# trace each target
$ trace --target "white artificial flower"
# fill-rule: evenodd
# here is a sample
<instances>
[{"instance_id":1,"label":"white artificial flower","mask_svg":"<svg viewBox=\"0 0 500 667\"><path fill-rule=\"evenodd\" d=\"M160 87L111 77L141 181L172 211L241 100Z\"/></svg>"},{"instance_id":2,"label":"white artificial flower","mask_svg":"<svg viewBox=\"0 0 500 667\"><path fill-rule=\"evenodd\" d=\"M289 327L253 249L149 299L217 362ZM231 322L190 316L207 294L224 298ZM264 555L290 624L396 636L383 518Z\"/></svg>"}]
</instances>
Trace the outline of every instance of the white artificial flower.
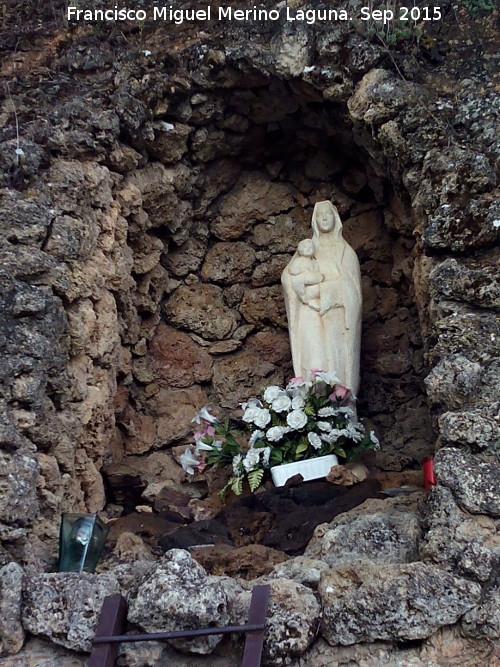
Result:
<instances>
[{"instance_id":1,"label":"white artificial flower","mask_svg":"<svg viewBox=\"0 0 500 667\"><path fill-rule=\"evenodd\" d=\"M247 407L242 417L242 420L248 423L252 423L257 415L261 408L257 407Z\"/></svg>"},{"instance_id":2,"label":"white artificial flower","mask_svg":"<svg viewBox=\"0 0 500 667\"><path fill-rule=\"evenodd\" d=\"M369 434L370 439L375 446L374 449L378 449L380 448L380 444L379 440L375 434L373 430L371 430Z\"/></svg>"},{"instance_id":3,"label":"white artificial flower","mask_svg":"<svg viewBox=\"0 0 500 667\"><path fill-rule=\"evenodd\" d=\"M243 465L247 473L252 471L258 466L260 459L260 449L249 449L243 461Z\"/></svg>"},{"instance_id":4,"label":"white artificial flower","mask_svg":"<svg viewBox=\"0 0 500 667\"><path fill-rule=\"evenodd\" d=\"M363 439L364 433L364 427L360 424L356 424L348 423L343 430L343 434L347 437L355 441L355 442L359 442Z\"/></svg>"},{"instance_id":5,"label":"white artificial flower","mask_svg":"<svg viewBox=\"0 0 500 667\"><path fill-rule=\"evenodd\" d=\"M303 397L299 395L295 395L297 396L294 396L291 402L291 405L292 409L296 410L301 409L305 406L305 401Z\"/></svg>"},{"instance_id":6,"label":"white artificial flower","mask_svg":"<svg viewBox=\"0 0 500 667\"><path fill-rule=\"evenodd\" d=\"M313 432L309 432L307 437L309 442L312 446L314 449L319 450L323 444L321 439L320 436Z\"/></svg>"},{"instance_id":7,"label":"white artificial flower","mask_svg":"<svg viewBox=\"0 0 500 667\"><path fill-rule=\"evenodd\" d=\"M337 408L329 407L323 407L318 410L318 416L323 417L335 416L339 414Z\"/></svg>"},{"instance_id":8,"label":"white artificial flower","mask_svg":"<svg viewBox=\"0 0 500 667\"><path fill-rule=\"evenodd\" d=\"M203 439L199 439L198 441L197 439L195 450L197 454L200 451L210 451L214 448L212 444L208 444L203 441Z\"/></svg>"},{"instance_id":9,"label":"white artificial flower","mask_svg":"<svg viewBox=\"0 0 500 667\"><path fill-rule=\"evenodd\" d=\"M335 373L327 371L323 371L316 373L315 380L320 380L324 382L329 385L336 385L341 383L339 379Z\"/></svg>"},{"instance_id":10,"label":"white artificial flower","mask_svg":"<svg viewBox=\"0 0 500 667\"><path fill-rule=\"evenodd\" d=\"M268 386L264 392L263 396L264 400L268 403L272 403L275 399L284 394L284 390L278 386Z\"/></svg>"},{"instance_id":11,"label":"white artificial flower","mask_svg":"<svg viewBox=\"0 0 500 667\"><path fill-rule=\"evenodd\" d=\"M179 460L182 467L187 473L193 475L196 467L200 464L200 460L196 457L191 447L186 447Z\"/></svg>"},{"instance_id":12,"label":"white artificial flower","mask_svg":"<svg viewBox=\"0 0 500 667\"><path fill-rule=\"evenodd\" d=\"M292 397L292 398L299 397L305 398L307 396L308 392L312 385L312 382L308 381L309 382L304 382L299 385L294 386L290 384L286 386L288 395Z\"/></svg>"},{"instance_id":13,"label":"white artificial flower","mask_svg":"<svg viewBox=\"0 0 500 667\"><path fill-rule=\"evenodd\" d=\"M320 421L316 423L320 429L321 430L327 432L331 430L332 429L332 425L328 422L324 421Z\"/></svg>"},{"instance_id":14,"label":"white artificial flower","mask_svg":"<svg viewBox=\"0 0 500 667\"><path fill-rule=\"evenodd\" d=\"M265 435L264 431L260 430L255 430L251 435L248 442L249 446L250 447L254 447L253 446L257 440L261 438Z\"/></svg>"},{"instance_id":15,"label":"white artificial flower","mask_svg":"<svg viewBox=\"0 0 500 667\"><path fill-rule=\"evenodd\" d=\"M209 444L205 443L201 437L196 443L195 451L197 455L201 451L211 451L214 449L221 450L223 444L222 440L216 440Z\"/></svg>"},{"instance_id":16,"label":"white artificial flower","mask_svg":"<svg viewBox=\"0 0 500 667\"><path fill-rule=\"evenodd\" d=\"M291 428L296 430L302 428L306 425L307 421L307 415L300 410L292 410L287 416L287 423Z\"/></svg>"},{"instance_id":17,"label":"white artificial flower","mask_svg":"<svg viewBox=\"0 0 500 667\"><path fill-rule=\"evenodd\" d=\"M285 434L289 432L289 428L281 426L274 426L269 429L266 433L266 438L271 442L276 442L280 440L283 436Z\"/></svg>"},{"instance_id":18,"label":"white artificial flower","mask_svg":"<svg viewBox=\"0 0 500 667\"><path fill-rule=\"evenodd\" d=\"M191 421L201 425L202 420L207 422L211 424L218 423L218 420L208 412L208 406L204 406L195 416Z\"/></svg>"},{"instance_id":19,"label":"white artificial flower","mask_svg":"<svg viewBox=\"0 0 500 667\"><path fill-rule=\"evenodd\" d=\"M253 417L253 422L256 426L260 428L264 428L271 420L271 415L268 409L265 408L261 409L257 408L256 410L257 414Z\"/></svg>"},{"instance_id":20,"label":"white artificial flower","mask_svg":"<svg viewBox=\"0 0 500 667\"><path fill-rule=\"evenodd\" d=\"M240 476L242 473L241 466L242 456L243 455L239 454L235 456L234 455L232 463L233 471L236 476Z\"/></svg>"},{"instance_id":21,"label":"white artificial flower","mask_svg":"<svg viewBox=\"0 0 500 667\"><path fill-rule=\"evenodd\" d=\"M344 406L336 408L338 414L341 414L349 418L351 418L355 417L355 412L349 407Z\"/></svg>"},{"instance_id":22,"label":"white artificial flower","mask_svg":"<svg viewBox=\"0 0 500 667\"><path fill-rule=\"evenodd\" d=\"M239 404L241 408L245 411L248 408L254 408L258 407L258 408L262 407L262 403L259 399L255 398L251 398L247 401Z\"/></svg>"},{"instance_id":23,"label":"white artificial flower","mask_svg":"<svg viewBox=\"0 0 500 667\"><path fill-rule=\"evenodd\" d=\"M332 444L336 442L343 434L341 430L337 429L332 429L330 432L322 434L321 437L324 441L330 444Z\"/></svg>"},{"instance_id":24,"label":"white artificial flower","mask_svg":"<svg viewBox=\"0 0 500 667\"><path fill-rule=\"evenodd\" d=\"M271 448L269 447L265 447L258 450L261 453L263 465L267 467L269 464L269 460L271 452Z\"/></svg>"},{"instance_id":25,"label":"white artificial flower","mask_svg":"<svg viewBox=\"0 0 500 667\"><path fill-rule=\"evenodd\" d=\"M272 409L276 412L281 412L288 411L292 404L291 400L286 394L282 394L273 400L271 405Z\"/></svg>"}]
</instances>

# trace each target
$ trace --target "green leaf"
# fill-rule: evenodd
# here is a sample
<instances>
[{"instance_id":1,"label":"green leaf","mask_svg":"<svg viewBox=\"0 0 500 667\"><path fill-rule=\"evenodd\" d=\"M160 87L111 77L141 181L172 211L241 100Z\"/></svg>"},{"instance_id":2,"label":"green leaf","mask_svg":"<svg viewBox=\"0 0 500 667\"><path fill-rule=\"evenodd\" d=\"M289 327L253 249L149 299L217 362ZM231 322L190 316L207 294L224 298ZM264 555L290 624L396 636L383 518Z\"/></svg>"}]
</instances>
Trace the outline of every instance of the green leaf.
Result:
<instances>
[{"instance_id":1,"label":"green leaf","mask_svg":"<svg viewBox=\"0 0 500 667\"><path fill-rule=\"evenodd\" d=\"M260 485L262 481L264 473L264 469L257 469L250 472L247 476L250 488L252 492L256 490Z\"/></svg>"},{"instance_id":2,"label":"green leaf","mask_svg":"<svg viewBox=\"0 0 500 667\"><path fill-rule=\"evenodd\" d=\"M273 449L272 453L271 454L271 461L278 464L282 462L283 460L283 453L281 450L277 449Z\"/></svg>"},{"instance_id":3,"label":"green leaf","mask_svg":"<svg viewBox=\"0 0 500 667\"><path fill-rule=\"evenodd\" d=\"M301 441L297 447L296 449L296 453L302 453L306 451L308 447L308 442L306 441Z\"/></svg>"},{"instance_id":4,"label":"green leaf","mask_svg":"<svg viewBox=\"0 0 500 667\"><path fill-rule=\"evenodd\" d=\"M230 480L229 479L230 487L231 489L234 494L238 496L242 494L243 488L243 478L239 477L235 477Z\"/></svg>"},{"instance_id":5,"label":"green leaf","mask_svg":"<svg viewBox=\"0 0 500 667\"><path fill-rule=\"evenodd\" d=\"M336 455L340 456L344 458L347 458L347 455L344 449L340 447L336 447L334 451Z\"/></svg>"}]
</instances>

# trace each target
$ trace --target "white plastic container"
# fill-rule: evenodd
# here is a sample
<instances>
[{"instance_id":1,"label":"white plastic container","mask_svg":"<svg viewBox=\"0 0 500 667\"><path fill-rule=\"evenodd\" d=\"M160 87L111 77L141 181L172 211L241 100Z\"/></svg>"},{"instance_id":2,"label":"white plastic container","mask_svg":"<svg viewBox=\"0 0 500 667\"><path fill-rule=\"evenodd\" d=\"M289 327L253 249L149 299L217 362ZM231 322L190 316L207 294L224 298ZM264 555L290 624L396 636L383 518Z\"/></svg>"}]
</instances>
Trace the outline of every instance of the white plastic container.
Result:
<instances>
[{"instance_id":1,"label":"white plastic container","mask_svg":"<svg viewBox=\"0 0 500 667\"><path fill-rule=\"evenodd\" d=\"M275 486L284 486L287 480L297 474L301 474L304 481L308 481L321 478L326 476L330 470L332 466L338 465L338 457L332 454L326 456L274 466L271 469L272 478Z\"/></svg>"}]
</instances>

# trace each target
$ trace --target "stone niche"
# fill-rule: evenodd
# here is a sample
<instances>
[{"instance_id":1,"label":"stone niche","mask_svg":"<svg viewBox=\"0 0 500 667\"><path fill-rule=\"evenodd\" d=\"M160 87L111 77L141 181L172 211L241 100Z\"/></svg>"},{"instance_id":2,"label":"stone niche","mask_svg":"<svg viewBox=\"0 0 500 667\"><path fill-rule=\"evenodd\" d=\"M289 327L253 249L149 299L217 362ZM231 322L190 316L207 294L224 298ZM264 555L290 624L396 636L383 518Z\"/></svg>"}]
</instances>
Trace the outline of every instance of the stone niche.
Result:
<instances>
[{"instance_id":1,"label":"stone niche","mask_svg":"<svg viewBox=\"0 0 500 667\"><path fill-rule=\"evenodd\" d=\"M415 251L414 224L406 193L396 193L379 165L356 143L344 108L322 99L310 84L290 84L272 76L243 89L244 79L229 89L190 91L169 102L168 111L130 140L127 148L140 154L141 167L129 170L116 193L119 202L127 202L128 244L134 257L127 297L131 305L118 311L126 326L121 344L129 366L118 377L117 428L113 462L168 449L188 437L193 410L210 402L222 416L270 383L284 383L292 374L280 275L300 240L311 235L310 222L314 203L327 198L335 203L343 217L345 237L359 254L363 279L364 317L360 411L384 443L375 465L390 471L415 466L432 450L434 440L422 382L426 369L412 277Z\"/></svg>"}]
</instances>

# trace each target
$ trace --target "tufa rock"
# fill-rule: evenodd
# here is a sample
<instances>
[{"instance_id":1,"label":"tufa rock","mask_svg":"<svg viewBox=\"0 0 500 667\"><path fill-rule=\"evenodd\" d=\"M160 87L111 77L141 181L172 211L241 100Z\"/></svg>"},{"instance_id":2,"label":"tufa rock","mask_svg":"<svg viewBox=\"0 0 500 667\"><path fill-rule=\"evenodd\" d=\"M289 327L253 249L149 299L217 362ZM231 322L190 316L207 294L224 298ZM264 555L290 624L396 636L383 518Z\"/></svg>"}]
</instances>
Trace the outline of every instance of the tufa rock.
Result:
<instances>
[{"instance_id":1,"label":"tufa rock","mask_svg":"<svg viewBox=\"0 0 500 667\"><path fill-rule=\"evenodd\" d=\"M329 643L346 645L373 640L408 641L428 637L440 627L453 624L479 600L481 592L479 585L451 575L435 566L416 563L397 565L364 563L359 565L339 567L322 573L318 590L323 605L322 634Z\"/></svg>"},{"instance_id":2,"label":"tufa rock","mask_svg":"<svg viewBox=\"0 0 500 667\"><path fill-rule=\"evenodd\" d=\"M227 606L227 598L223 588L215 577L208 576L203 568L192 558L188 552L180 549L171 549L152 569L145 580L139 586L136 597L131 601L128 616L129 621L136 623L147 632L174 631L228 625L229 621ZM222 638L219 634L190 640L169 640L172 645L186 652L198 654L207 654L212 652Z\"/></svg>"},{"instance_id":3,"label":"tufa rock","mask_svg":"<svg viewBox=\"0 0 500 667\"><path fill-rule=\"evenodd\" d=\"M471 513L485 514L496 517L500 516L500 498L498 492L500 485L500 464L484 462L475 456L465 451L452 448L445 448L438 451L435 458L435 471L439 484L450 489L460 506Z\"/></svg>"},{"instance_id":4,"label":"tufa rock","mask_svg":"<svg viewBox=\"0 0 500 667\"><path fill-rule=\"evenodd\" d=\"M391 514L380 512L353 517L342 515L331 523L326 531L321 531L320 537L313 537L306 550L306 556L324 561L332 567L357 561L370 561L376 563L408 563L418 559L418 544L421 534L420 523L416 515L406 512L396 512Z\"/></svg>"},{"instance_id":5,"label":"tufa rock","mask_svg":"<svg viewBox=\"0 0 500 667\"><path fill-rule=\"evenodd\" d=\"M99 614L105 597L120 592L118 581L114 574L106 573L97 575L82 573L46 573L25 577L22 613L22 620L24 628L33 634L48 637L51 641L76 651L90 652L92 647L91 641L95 634Z\"/></svg>"},{"instance_id":6,"label":"tufa rock","mask_svg":"<svg viewBox=\"0 0 500 667\"><path fill-rule=\"evenodd\" d=\"M25 636L21 621L21 602L22 590L23 570L17 563L11 562L0 569L0 656L18 653L21 649L23 645Z\"/></svg>"},{"instance_id":7,"label":"tufa rock","mask_svg":"<svg viewBox=\"0 0 500 667\"><path fill-rule=\"evenodd\" d=\"M320 607L313 593L307 588L293 581L285 579L276 579L269 582L271 587L271 596L266 621L263 664L280 666L289 664L291 658L297 658L304 654L312 643L316 634L320 613ZM251 592L245 591L236 594L231 603L231 621L238 624L247 622Z\"/></svg>"}]
</instances>

